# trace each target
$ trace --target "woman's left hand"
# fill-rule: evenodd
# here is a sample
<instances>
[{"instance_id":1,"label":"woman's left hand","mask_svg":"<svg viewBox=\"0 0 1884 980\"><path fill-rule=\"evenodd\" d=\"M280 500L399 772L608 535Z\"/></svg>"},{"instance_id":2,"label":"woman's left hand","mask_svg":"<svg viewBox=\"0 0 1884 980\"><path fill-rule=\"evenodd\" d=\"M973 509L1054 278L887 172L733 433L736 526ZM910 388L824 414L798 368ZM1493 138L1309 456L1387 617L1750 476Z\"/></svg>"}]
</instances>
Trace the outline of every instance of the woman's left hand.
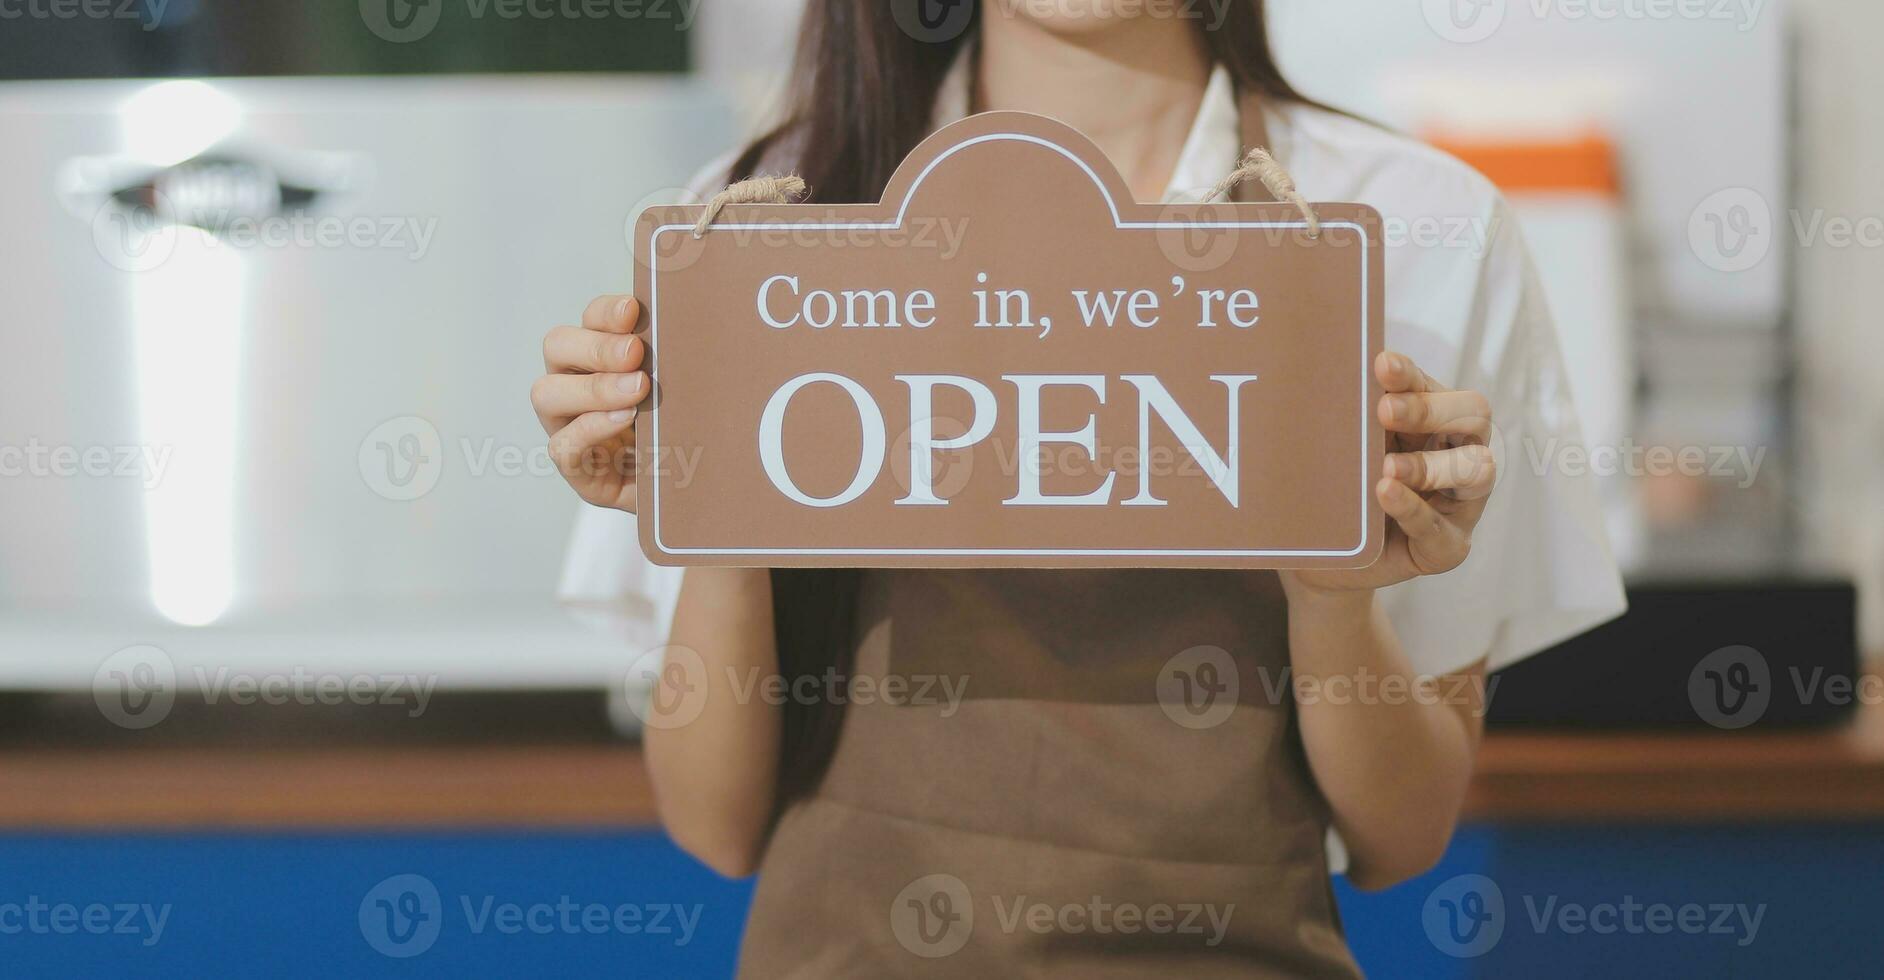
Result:
<instances>
[{"instance_id":1,"label":"woman's left hand","mask_svg":"<svg viewBox=\"0 0 1884 980\"><path fill-rule=\"evenodd\" d=\"M1377 589L1424 575L1440 574L1457 566L1469 555L1472 532L1484 511L1495 482L1495 462L1489 442L1492 431L1490 404L1485 396L1475 391L1453 391L1435 382L1406 356L1388 351L1378 356L1373 367L1385 391L1378 405L1378 416L1388 435L1388 453L1375 492L1389 520L1387 543L1378 562L1361 569L1282 571L1282 580L1291 591L1346 592Z\"/></svg>"}]
</instances>

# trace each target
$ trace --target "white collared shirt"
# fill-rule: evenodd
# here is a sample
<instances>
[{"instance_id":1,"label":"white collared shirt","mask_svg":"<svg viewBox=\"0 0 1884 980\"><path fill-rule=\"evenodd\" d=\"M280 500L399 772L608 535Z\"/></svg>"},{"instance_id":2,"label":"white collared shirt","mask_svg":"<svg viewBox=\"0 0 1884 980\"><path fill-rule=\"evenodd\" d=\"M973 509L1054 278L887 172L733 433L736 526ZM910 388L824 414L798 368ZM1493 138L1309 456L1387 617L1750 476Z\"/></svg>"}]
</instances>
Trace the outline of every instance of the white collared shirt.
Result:
<instances>
[{"instance_id":1,"label":"white collared shirt","mask_svg":"<svg viewBox=\"0 0 1884 980\"><path fill-rule=\"evenodd\" d=\"M1227 69L1218 65L1213 71L1162 198L1163 203L1199 202L1242 156L1240 116L1234 83ZM973 58L958 57L940 86L931 119L931 129L938 129L969 115Z\"/></svg>"},{"instance_id":2,"label":"white collared shirt","mask_svg":"<svg viewBox=\"0 0 1884 980\"><path fill-rule=\"evenodd\" d=\"M1494 406L1500 479L1473 538L1471 554L1460 568L1387 588L1379 595L1409 659L1422 674L1447 673L1485 659L1490 669L1500 668L1614 617L1625 608L1619 574L1609 548L1593 482L1587 473L1556 465L1581 438L1554 326L1509 207L1488 180L1451 156L1368 123L1308 105L1279 104L1264 110L1271 148L1308 200L1363 202L1381 211L1386 250L1386 346L1407 355L1443 385L1483 392ZM565 599L617 631L639 651L665 642L681 571L651 565L640 552L631 515L585 507L572 537L561 592ZM1239 105L1228 71L1215 69L1168 186L1165 200L1200 200L1242 154ZM962 58L942 85L934 117L938 128L963 116L969 105L969 59ZM706 194L731 163L730 156L705 171L696 190Z\"/></svg>"}]
</instances>

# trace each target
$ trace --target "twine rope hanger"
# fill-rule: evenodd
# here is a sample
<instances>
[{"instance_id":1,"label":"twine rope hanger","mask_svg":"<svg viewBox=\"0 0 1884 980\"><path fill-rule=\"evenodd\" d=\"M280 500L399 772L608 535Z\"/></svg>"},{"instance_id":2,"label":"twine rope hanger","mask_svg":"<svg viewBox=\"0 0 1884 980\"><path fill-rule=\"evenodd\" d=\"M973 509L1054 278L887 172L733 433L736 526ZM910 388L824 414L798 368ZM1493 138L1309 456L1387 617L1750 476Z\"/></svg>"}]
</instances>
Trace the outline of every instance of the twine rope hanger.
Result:
<instances>
[{"instance_id":1,"label":"twine rope hanger","mask_svg":"<svg viewBox=\"0 0 1884 980\"><path fill-rule=\"evenodd\" d=\"M698 240L728 204L787 204L805 195L808 186L801 176L789 173L784 175L756 176L733 183L711 197L693 231L693 237Z\"/></svg>"},{"instance_id":2,"label":"twine rope hanger","mask_svg":"<svg viewBox=\"0 0 1884 980\"><path fill-rule=\"evenodd\" d=\"M1257 179L1276 200L1293 205L1300 211L1308 226L1308 235L1312 240L1320 235L1320 222L1307 202L1297 189L1292 177L1267 149L1254 146L1242 159L1237 166L1215 186L1205 200L1212 201L1226 197L1233 188L1250 179Z\"/></svg>"},{"instance_id":3,"label":"twine rope hanger","mask_svg":"<svg viewBox=\"0 0 1884 980\"><path fill-rule=\"evenodd\" d=\"M1292 177L1267 149L1256 147L1248 151L1236 167L1215 186L1205 200L1212 201L1224 198L1238 185L1250 179L1258 180L1276 200L1296 206L1306 221L1310 239L1319 237L1320 221L1298 190ZM807 186L802 177L792 172L783 175L757 176L733 183L711 197L693 231L693 237L698 240L726 206L738 204L787 204L805 195Z\"/></svg>"}]
</instances>

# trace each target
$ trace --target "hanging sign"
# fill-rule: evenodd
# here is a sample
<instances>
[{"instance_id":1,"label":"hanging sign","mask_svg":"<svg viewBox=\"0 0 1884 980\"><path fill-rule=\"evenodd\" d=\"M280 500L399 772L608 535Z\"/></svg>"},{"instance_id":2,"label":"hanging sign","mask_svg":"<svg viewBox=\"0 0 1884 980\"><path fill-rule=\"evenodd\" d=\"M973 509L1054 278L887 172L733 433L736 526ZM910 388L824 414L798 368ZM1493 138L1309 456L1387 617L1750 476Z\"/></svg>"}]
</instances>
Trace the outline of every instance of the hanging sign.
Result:
<instances>
[{"instance_id":1,"label":"hanging sign","mask_svg":"<svg viewBox=\"0 0 1884 980\"><path fill-rule=\"evenodd\" d=\"M1363 204L1314 204L1315 230L1297 207L1278 203L1138 204L1107 159L1079 132L1042 116L1002 111L973 116L931 135L902 163L877 205L729 205L702 228L703 206L651 207L638 218L635 293L641 302L656 398L636 420L641 542L649 558L665 565L906 566L1359 567L1372 563L1383 545L1383 516L1373 494L1384 450L1371 362L1382 346L1383 285L1379 214Z\"/></svg>"}]
</instances>

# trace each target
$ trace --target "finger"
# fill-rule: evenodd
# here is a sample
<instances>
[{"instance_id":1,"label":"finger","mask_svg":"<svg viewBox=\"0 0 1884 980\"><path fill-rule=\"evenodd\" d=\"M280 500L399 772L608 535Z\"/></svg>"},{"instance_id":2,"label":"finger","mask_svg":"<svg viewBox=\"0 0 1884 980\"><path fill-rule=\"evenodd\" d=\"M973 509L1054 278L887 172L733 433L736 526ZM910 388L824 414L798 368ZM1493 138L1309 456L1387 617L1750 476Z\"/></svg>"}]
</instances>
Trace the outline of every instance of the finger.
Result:
<instances>
[{"instance_id":1,"label":"finger","mask_svg":"<svg viewBox=\"0 0 1884 980\"><path fill-rule=\"evenodd\" d=\"M1466 551L1465 534L1436 510L1416 492L1397 480L1383 479L1377 486L1377 496L1384 510L1407 535L1409 553L1421 574L1434 574L1448 570L1463 561Z\"/></svg>"},{"instance_id":2,"label":"finger","mask_svg":"<svg viewBox=\"0 0 1884 980\"><path fill-rule=\"evenodd\" d=\"M1384 390L1389 393L1410 391L1417 392L1442 391L1447 387L1436 383L1416 365L1411 358L1397 352L1383 351L1375 360L1375 373Z\"/></svg>"},{"instance_id":3,"label":"finger","mask_svg":"<svg viewBox=\"0 0 1884 980\"><path fill-rule=\"evenodd\" d=\"M598 465L629 466L631 462L624 453L622 459L612 458L615 454L602 450L603 445L629 431L637 413L633 408L606 412L593 412L580 415L551 436L548 447L552 459L565 476L593 475Z\"/></svg>"},{"instance_id":4,"label":"finger","mask_svg":"<svg viewBox=\"0 0 1884 980\"><path fill-rule=\"evenodd\" d=\"M1488 495L1495 481L1495 462L1490 446L1473 444L1449 449L1389 454L1386 459L1385 475L1418 492L1425 493L1444 491L1459 499L1472 500Z\"/></svg>"},{"instance_id":5,"label":"finger","mask_svg":"<svg viewBox=\"0 0 1884 980\"><path fill-rule=\"evenodd\" d=\"M637 370L644 359L645 347L642 338L569 326L558 326L546 334L543 347L545 369L552 373L622 373Z\"/></svg>"},{"instance_id":6,"label":"finger","mask_svg":"<svg viewBox=\"0 0 1884 980\"><path fill-rule=\"evenodd\" d=\"M1409 392L1383 395L1379 405L1379 420L1390 432L1461 435L1483 440L1489 436L1492 409L1482 394L1472 391L1436 391L1432 392Z\"/></svg>"},{"instance_id":7,"label":"finger","mask_svg":"<svg viewBox=\"0 0 1884 980\"><path fill-rule=\"evenodd\" d=\"M632 332L638 320L640 304L630 295L610 294L597 297L591 301L584 312L581 323L582 328L620 334Z\"/></svg>"},{"instance_id":8,"label":"finger","mask_svg":"<svg viewBox=\"0 0 1884 980\"><path fill-rule=\"evenodd\" d=\"M532 386L531 398L533 407L550 432L560 429L572 418L589 413L628 409L638 405L645 399L650 386L648 376L642 371L620 374L553 374L540 376Z\"/></svg>"}]
</instances>

